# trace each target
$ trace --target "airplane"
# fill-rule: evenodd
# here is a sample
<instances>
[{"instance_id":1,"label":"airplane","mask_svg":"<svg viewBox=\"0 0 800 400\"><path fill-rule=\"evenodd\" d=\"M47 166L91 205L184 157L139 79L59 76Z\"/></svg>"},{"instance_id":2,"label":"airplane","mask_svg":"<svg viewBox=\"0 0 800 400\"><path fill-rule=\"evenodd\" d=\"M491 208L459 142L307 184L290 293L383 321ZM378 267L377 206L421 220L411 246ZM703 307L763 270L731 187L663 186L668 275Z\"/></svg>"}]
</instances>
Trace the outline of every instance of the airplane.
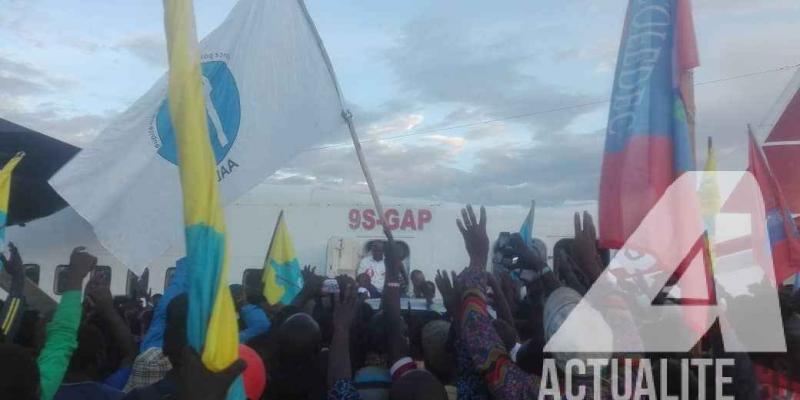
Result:
<instances>
[{"instance_id":1,"label":"airplane","mask_svg":"<svg viewBox=\"0 0 800 400\"><path fill-rule=\"evenodd\" d=\"M331 277L341 274L353 276L360 259L367 255L370 241L385 239L369 194L340 191L326 187L261 184L225 208L230 270L229 282L251 284L258 282L278 214L283 211L300 265L317 266L317 273ZM73 247L82 246L98 257L99 270L108 275L113 295L129 294L137 276L102 247L90 226L69 206L53 215L18 226L7 227L7 238L19 248L28 267L28 276L50 297L58 299L61 293L59 279ZM404 263L410 270L420 269L431 282L438 269L461 271L469 262L456 222L463 204L386 196L382 198L388 223L406 256ZM536 209L535 233L550 249L558 239L572 236L572 212L588 208L592 210L595 204L577 203ZM491 242L503 231L517 232L529 211L527 207L519 206L487 206L487 229ZM166 253L158 257L149 267L149 287L153 293L162 293L169 282L176 260L183 256L182 242L177 241Z\"/></svg>"}]
</instances>

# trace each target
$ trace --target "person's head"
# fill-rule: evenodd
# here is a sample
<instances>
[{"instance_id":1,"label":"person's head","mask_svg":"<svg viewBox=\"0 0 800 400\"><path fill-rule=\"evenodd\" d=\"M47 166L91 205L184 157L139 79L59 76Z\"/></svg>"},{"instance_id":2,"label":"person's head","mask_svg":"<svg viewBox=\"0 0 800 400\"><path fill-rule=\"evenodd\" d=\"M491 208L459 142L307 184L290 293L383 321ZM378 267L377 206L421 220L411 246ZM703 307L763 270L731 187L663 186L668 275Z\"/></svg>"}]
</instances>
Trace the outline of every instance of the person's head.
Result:
<instances>
[{"instance_id":1,"label":"person's head","mask_svg":"<svg viewBox=\"0 0 800 400\"><path fill-rule=\"evenodd\" d=\"M5 399L36 400L40 398L40 377L38 367L33 357L31 357L29 351L20 346L0 343L0 398Z\"/></svg>"},{"instance_id":2,"label":"person's head","mask_svg":"<svg viewBox=\"0 0 800 400\"><path fill-rule=\"evenodd\" d=\"M393 383L390 393L390 400L447 400L448 397L443 385L433 374L425 370L412 370Z\"/></svg>"},{"instance_id":3,"label":"person's head","mask_svg":"<svg viewBox=\"0 0 800 400\"><path fill-rule=\"evenodd\" d=\"M425 283L425 278L424 273L420 270L416 269L411 272L410 277L411 282L416 290L416 288L417 288L421 289L423 284Z\"/></svg>"},{"instance_id":4,"label":"person's head","mask_svg":"<svg viewBox=\"0 0 800 400\"><path fill-rule=\"evenodd\" d=\"M177 369L181 366L182 350L187 344L188 295L186 293L182 293L171 300L167 306L166 321L164 333L163 352L168 358L173 367Z\"/></svg>"},{"instance_id":5,"label":"person's head","mask_svg":"<svg viewBox=\"0 0 800 400\"><path fill-rule=\"evenodd\" d=\"M365 273L362 273L357 276L357 283L359 287L366 288L370 285L371 285L371 280L370 276Z\"/></svg>"},{"instance_id":6,"label":"person's head","mask_svg":"<svg viewBox=\"0 0 800 400\"><path fill-rule=\"evenodd\" d=\"M78 332L78 346L72 354L69 366L68 371L82 373L93 379L99 379L98 373L98 369L105 361L106 354L105 343L105 338L102 331L95 325L91 323L82 323Z\"/></svg>"},{"instance_id":7,"label":"person's head","mask_svg":"<svg viewBox=\"0 0 800 400\"><path fill-rule=\"evenodd\" d=\"M383 243L382 241L373 241L370 245L370 251L372 256L375 261L379 261L383 260L384 256L384 252Z\"/></svg>"},{"instance_id":8,"label":"person's head","mask_svg":"<svg viewBox=\"0 0 800 400\"><path fill-rule=\"evenodd\" d=\"M451 322L441 320L436 320L427 323L422 330L421 344L425 368L435 375L441 382L448 383L454 378L456 360L449 344Z\"/></svg>"},{"instance_id":9,"label":"person's head","mask_svg":"<svg viewBox=\"0 0 800 400\"><path fill-rule=\"evenodd\" d=\"M279 352L279 359L283 362L304 362L316 357L321 348L321 332L318 323L309 315L305 313L297 313L287 318L279 327L277 341Z\"/></svg>"}]
</instances>

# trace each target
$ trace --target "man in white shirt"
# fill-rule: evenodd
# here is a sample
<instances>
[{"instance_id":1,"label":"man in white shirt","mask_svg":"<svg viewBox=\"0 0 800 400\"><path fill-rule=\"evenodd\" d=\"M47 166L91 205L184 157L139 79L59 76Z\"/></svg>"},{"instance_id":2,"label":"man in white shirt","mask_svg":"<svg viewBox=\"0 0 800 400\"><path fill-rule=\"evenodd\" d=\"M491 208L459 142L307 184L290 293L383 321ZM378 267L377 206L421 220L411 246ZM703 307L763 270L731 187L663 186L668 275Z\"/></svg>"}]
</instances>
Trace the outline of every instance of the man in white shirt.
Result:
<instances>
[{"instance_id":1,"label":"man in white shirt","mask_svg":"<svg viewBox=\"0 0 800 400\"><path fill-rule=\"evenodd\" d=\"M370 254L363 258L360 262L356 272L356 275L363 273L369 276L372 284L381 292L383 291L385 276L384 251L382 241L375 241L370 244Z\"/></svg>"}]
</instances>

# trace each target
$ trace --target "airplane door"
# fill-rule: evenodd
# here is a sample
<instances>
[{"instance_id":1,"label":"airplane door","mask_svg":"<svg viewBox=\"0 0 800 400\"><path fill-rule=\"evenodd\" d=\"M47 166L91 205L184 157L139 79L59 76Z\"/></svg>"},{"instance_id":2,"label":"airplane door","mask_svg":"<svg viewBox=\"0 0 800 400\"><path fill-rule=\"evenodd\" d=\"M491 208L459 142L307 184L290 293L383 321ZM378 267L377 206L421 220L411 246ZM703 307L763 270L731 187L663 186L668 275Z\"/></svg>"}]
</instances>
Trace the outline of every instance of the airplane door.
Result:
<instances>
[{"instance_id":1,"label":"airplane door","mask_svg":"<svg viewBox=\"0 0 800 400\"><path fill-rule=\"evenodd\" d=\"M354 278L356 269L363 255L363 240L338 237L330 237L327 244L326 261L326 269L325 274L329 277L334 277L341 274L345 274Z\"/></svg>"}]
</instances>

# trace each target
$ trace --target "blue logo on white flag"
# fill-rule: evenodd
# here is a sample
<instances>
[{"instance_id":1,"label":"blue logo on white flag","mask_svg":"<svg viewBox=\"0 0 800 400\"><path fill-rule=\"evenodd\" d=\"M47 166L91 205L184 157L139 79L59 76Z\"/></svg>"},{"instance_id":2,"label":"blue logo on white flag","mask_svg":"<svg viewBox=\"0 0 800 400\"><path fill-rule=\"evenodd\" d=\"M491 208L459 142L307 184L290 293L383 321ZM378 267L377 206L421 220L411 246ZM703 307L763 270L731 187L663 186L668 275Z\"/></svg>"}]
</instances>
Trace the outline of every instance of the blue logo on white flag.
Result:
<instances>
[{"instance_id":1,"label":"blue logo on white flag","mask_svg":"<svg viewBox=\"0 0 800 400\"><path fill-rule=\"evenodd\" d=\"M224 61L210 61L202 63L203 91L204 92L209 136L217 164L223 160L230 150L238 134L241 116L239 93L234 77ZM168 100L165 99L159 108L156 118L156 128L161 144L157 153L170 162L177 165L177 153L174 129L171 120L169 111Z\"/></svg>"}]
</instances>

